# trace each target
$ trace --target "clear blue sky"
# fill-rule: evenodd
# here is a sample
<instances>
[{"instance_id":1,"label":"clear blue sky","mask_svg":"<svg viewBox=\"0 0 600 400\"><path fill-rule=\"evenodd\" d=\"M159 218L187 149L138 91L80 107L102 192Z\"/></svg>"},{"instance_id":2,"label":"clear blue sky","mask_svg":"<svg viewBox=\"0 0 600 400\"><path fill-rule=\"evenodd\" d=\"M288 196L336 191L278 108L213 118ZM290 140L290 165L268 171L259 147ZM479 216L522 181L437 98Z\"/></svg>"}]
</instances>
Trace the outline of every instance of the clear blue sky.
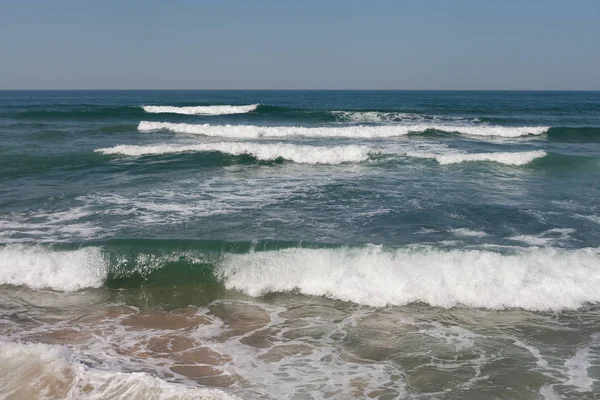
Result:
<instances>
[{"instance_id":1,"label":"clear blue sky","mask_svg":"<svg viewBox=\"0 0 600 400\"><path fill-rule=\"evenodd\" d=\"M0 0L0 89L393 89L600 89L600 0L405 1L301 0L226 0L184 1L86 0L60 1Z\"/></svg>"}]
</instances>

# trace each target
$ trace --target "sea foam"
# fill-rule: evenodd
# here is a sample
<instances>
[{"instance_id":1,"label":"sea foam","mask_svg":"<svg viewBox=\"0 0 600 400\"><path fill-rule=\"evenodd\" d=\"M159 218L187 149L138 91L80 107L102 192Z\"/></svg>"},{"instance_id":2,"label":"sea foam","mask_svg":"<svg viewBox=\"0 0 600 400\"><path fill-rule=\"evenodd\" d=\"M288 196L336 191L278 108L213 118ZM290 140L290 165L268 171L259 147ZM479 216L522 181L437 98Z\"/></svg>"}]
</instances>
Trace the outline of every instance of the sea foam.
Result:
<instances>
[{"instance_id":1,"label":"sea foam","mask_svg":"<svg viewBox=\"0 0 600 400\"><path fill-rule=\"evenodd\" d=\"M535 151L525 152L504 152L482 153L454 153L444 154L428 153L410 152L406 154L410 157L423 158L430 158L435 159L438 163L443 165L475 161L490 161L510 165L518 166L527 164L536 159L541 158L547 155L546 151L540 150Z\"/></svg>"},{"instance_id":2,"label":"sea foam","mask_svg":"<svg viewBox=\"0 0 600 400\"><path fill-rule=\"evenodd\" d=\"M479 121L477 118L469 118L454 116L444 116L428 115L412 113L395 112L385 111L329 111L338 121L354 123L441 123L447 122L456 123L475 123Z\"/></svg>"},{"instance_id":3,"label":"sea foam","mask_svg":"<svg viewBox=\"0 0 600 400\"><path fill-rule=\"evenodd\" d=\"M219 143L206 143L190 145L180 145L164 144L143 146L127 145L121 145L109 148L98 149L95 151L107 154L121 154L131 156L153 155L188 152L206 152L215 151L235 155L248 154L260 160L275 160L281 158L298 163L315 164L338 164L346 162L358 162L367 160L369 156L369 150L366 146L351 145L326 147L322 146L297 145L282 143L258 143L236 142L221 142Z\"/></svg>"},{"instance_id":4,"label":"sea foam","mask_svg":"<svg viewBox=\"0 0 600 400\"><path fill-rule=\"evenodd\" d=\"M148 105L142 106L145 112L150 113L170 113L175 114L198 115L219 115L238 114L247 113L255 110L260 104L253 104L249 105L238 105L240 106L231 105L195 106L180 107L172 106L150 106Z\"/></svg>"},{"instance_id":5,"label":"sea foam","mask_svg":"<svg viewBox=\"0 0 600 400\"><path fill-rule=\"evenodd\" d=\"M380 138L402 136L414 133L420 133L430 130L452 133L458 133L476 136L516 137L531 135L539 135L544 133L550 128L541 126L533 127L508 127L483 125L479 126L459 126L436 124L393 125L377 126L351 126L317 127L283 126L228 125L193 124L162 122L141 121L138 126L139 131L146 131L167 130L178 133L237 138L280 137L294 136L315 137L375 138Z\"/></svg>"},{"instance_id":6,"label":"sea foam","mask_svg":"<svg viewBox=\"0 0 600 400\"><path fill-rule=\"evenodd\" d=\"M461 250L409 249L385 250L377 245L366 248L315 249L291 249L276 251L226 255L218 270L227 288L239 290L251 296L260 296L270 292L296 291L308 295L321 296L373 306L404 305L415 302L422 302L434 306L448 308L458 306L498 309L517 308L544 310L577 309L587 302L600 302L600 255L597 249L566 250L554 249L528 249L518 253L504 255L496 252L477 250Z\"/></svg>"},{"instance_id":7,"label":"sea foam","mask_svg":"<svg viewBox=\"0 0 600 400\"><path fill-rule=\"evenodd\" d=\"M62 346L5 342L0 344L0 387L7 398L40 399L54 399L58 398L77 399L85 398L90 399L141 400L149 399L172 400L210 399L214 400L239 399L218 389L204 388L194 388L181 383L175 384L143 372L134 372L130 373L114 371L105 368L95 368L88 362L84 364L78 361L78 355Z\"/></svg>"},{"instance_id":8,"label":"sea foam","mask_svg":"<svg viewBox=\"0 0 600 400\"><path fill-rule=\"evenodd\" d=\"M24 246L17 245L0 248L0 284L19 286L25 286L36 289L49 289L65 291L73 291L82 289L99 287L103 285L108 273L108 264L104 257L100 248L92 247L67 251L58 251L40 246Z\"/></svg>"}]
</instances>

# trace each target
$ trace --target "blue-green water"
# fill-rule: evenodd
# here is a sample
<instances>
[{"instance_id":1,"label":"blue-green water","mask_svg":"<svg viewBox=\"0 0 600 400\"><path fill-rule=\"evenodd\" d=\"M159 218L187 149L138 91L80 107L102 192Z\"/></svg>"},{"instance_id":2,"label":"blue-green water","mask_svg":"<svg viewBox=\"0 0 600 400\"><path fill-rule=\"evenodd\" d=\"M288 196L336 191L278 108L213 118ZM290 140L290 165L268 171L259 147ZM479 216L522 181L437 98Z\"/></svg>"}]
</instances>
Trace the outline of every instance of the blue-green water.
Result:
<instances>
[{"instance_id":1,"label":"blue-green water","mask_svg":"<svg viewBox=\"0 0 600 400\"><path fill-rule=\"evenodd\" d=\"M116 373L137 391L178 391L181 395L204 396L198 387L220 387L212 395L251 398L591 398L600 391L600 201L600 92L216 91L77 91L73 92L0 92L0 353L7 365L34 352L77 371L63 387L72 398L91 391L101 398L121 398L119 393L99 389L114 384ZM0 390L17 398L40 394L39 385L17 393L0 378ZM157 346L159 340L169 340L172 346ZM53 354L67 349L70 357ZM95 328L93 336L81 334Z\"/></svg>"}]
</instances>

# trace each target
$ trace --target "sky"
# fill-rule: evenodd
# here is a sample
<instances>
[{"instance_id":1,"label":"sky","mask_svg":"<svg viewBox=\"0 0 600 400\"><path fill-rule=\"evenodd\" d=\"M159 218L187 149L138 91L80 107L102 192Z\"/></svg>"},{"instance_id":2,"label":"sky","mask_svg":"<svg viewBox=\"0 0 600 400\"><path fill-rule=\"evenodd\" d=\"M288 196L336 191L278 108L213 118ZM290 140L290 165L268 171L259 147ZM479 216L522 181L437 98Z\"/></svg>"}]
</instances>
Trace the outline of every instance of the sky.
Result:
<instances>
[{"instance_id":1,"label":"sky","mask_svg":"<svg viewBox=\"0 0 600 400\"><path fill-rule=\"evenodd\" d=\"M199 1L77 0L1 0L0 5L0 89L296 89L553 90L600 90L600 0L443 1L421 0L205 0Z\"/></svg>"}]
</instances>

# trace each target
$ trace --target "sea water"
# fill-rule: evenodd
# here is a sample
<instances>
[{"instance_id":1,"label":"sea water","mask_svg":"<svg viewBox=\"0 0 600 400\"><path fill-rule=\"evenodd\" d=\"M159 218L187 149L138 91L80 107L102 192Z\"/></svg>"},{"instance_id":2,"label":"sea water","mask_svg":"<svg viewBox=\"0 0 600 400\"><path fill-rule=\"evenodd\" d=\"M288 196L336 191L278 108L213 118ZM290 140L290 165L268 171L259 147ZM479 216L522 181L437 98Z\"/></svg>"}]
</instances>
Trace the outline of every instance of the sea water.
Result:
<instances>
[{"instance_id":1,"label":"sea water","mask_svg":"<svg viewBox=\"0 0 600 400\"><path fill-rule=\"evenodd\" d=\"M232 91L0 91L0 397L14 399L40 398L153 399L338 399L361 398L390 399L594 399L600 392L600 92Z\"/></svg>"}]
</instances>

